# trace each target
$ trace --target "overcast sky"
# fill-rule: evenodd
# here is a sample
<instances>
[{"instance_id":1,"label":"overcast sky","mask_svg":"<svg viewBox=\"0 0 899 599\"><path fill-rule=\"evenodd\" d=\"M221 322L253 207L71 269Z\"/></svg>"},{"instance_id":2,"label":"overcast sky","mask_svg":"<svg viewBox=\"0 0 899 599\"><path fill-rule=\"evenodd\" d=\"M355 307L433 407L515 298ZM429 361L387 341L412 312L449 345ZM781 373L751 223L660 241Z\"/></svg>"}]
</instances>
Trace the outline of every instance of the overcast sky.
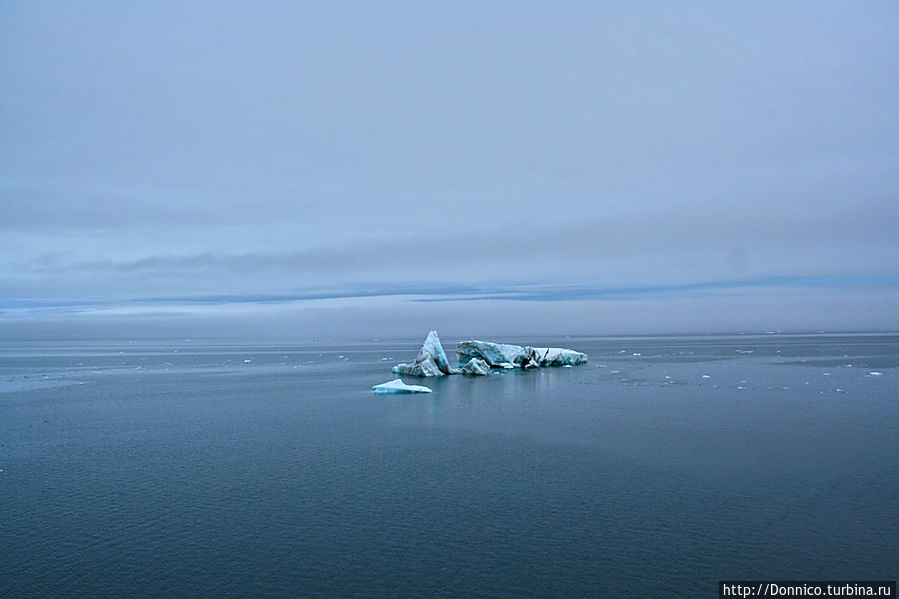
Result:
<instances>
[{"instance_id":1,"label":"overcast sky","mask_svg":"<svg viewBox=\"0 0 899 599\"><path fill-rule=\"evenodd\" d=\"M145 330L228 322L236 334L323 334L413 332L440 325L446 333L633 333L709 331L899 329L899 2L656 2L652 3L396 2L0 2L0 335L81 333L97 323L126 323Z\"/></svg>"}]
</instances>

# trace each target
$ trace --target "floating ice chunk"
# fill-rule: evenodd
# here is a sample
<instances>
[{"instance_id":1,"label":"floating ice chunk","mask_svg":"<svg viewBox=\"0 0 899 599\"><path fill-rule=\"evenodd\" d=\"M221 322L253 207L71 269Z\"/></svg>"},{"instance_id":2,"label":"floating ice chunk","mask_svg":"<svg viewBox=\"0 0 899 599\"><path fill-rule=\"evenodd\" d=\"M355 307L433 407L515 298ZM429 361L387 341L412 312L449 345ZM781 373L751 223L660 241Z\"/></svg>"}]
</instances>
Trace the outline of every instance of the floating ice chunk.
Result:
<instances>
[{"instance_id":1,"label":"floating ice chunk","mask_svg":"<svg viewBox=\"0 0 899 599\"><path fill-rule=\"evenodd\" d=\"M461 373L466 375L481 376L490 375L490 367L483 359L475 358L467 362L461 369Z\"/></svg>"},{"instance_id":2,"label":"floating ice chunk","mask_svg":"<svg viewBox=\"0 0 899 599\"><path fill-rule=\"evenodd\" d=\"M474 358L478 358L483 360L492 367L506 368L505 364L525 368L572 365L577 365L587 361L587 355L570 349L530 347L486 342L477 340L460 342L457 346L457 352L461 363Z\"/></svg>"},{"instance_id":3,"label":"floating ice chunk","mask_svg":"<svg viewBox=\"0 0 899 599\"><path fill-rule=\"evenodd\" d=\"M428 377L455 374L459 371L450 366L436 331L432 329L427 336L425 341L414 362L410 364L401 363L393 367L392 372L410 376Z\"/></svg>"},{"instance_id":4,"label":"floating ice chunk","mask_svg":"<svg viewBox=\"0 0 899 599\"><path fill-rule=\"evenodd\" d=\"M882 373L877 371L872 371L868 373L868 376L876 377L877 376L882 376Z\"/></svg>"},{"instance_id":5,"label":"floating ice chunk","mask_svg":"<svg viewBox=\"0 0 899 599\"><path fill-rule=\"evenodd\" d=\"M496 367L504 369L513 369L516 367L512 364L507 362L503 362L495 365Z\"/></svg>"},{"instance_id":6,"label":"floating ice chunk","mask_svg":"<svg viewBox=\"0 0 899 599\"><path fill-rule=\"evenodd\" d=\"M246 359L242 361L245 363L250 363L253 361L249 359Z\"/></svg>"},{"instance_id":7,"label":"floating ice chunk","mask_svg":"<svg viewBox=\"0 0 899 599\"><path fill-rule=\"evenodd\" d=\"M574 366L579 364L586 363L588 358L586 354L569 349L559 348L531 348L536 356L538 365L542 367L550 367L570 365Z\"/></svg>"},{"instance_id":8,"label":"floating ice chunk","mask_svg":"<svg viewBox=\"0 0 899 599\"><path fill-rule=\"evenodd\" d=\"M569 364L566 364L561 367L563 368L573 368L573 365Z\"/></svg>"},{"instance_id":9,"label":"floating ice chunk","mask_svg":"<svg viewBox=\"0 0 899 599\"><path fill-rule=\"evenodd\" d=\"M703 379L709 379L711 378L710 375L704 374L702 375L701 375Z\"/></svg>"},{"instance_id":10,"label":"floating ice chunk","mask_svg":"<svg viewBox=\"0 0 899 599\"><path fill-rule=\"evenodd\" d=\"M408 385L398 378L388 382L373 386L372 391L377 394L398 394L421 393L432 393L431 389L427 387L418 385Z\"/></svg>"}]
</instances>

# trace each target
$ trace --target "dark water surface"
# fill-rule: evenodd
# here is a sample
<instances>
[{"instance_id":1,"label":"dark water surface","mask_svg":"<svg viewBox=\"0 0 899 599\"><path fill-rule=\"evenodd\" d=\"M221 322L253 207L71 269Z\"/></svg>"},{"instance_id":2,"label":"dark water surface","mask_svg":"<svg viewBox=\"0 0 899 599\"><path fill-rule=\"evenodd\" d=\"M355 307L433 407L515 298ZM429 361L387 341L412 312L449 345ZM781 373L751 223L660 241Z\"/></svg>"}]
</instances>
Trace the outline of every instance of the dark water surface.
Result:
<instances>
[{"instance_id":1,"label":"dark water surface","mask_svg":"<svg viewBox=\"0 0 899 599\"><path fill-rule=\"evenodd\" d=\"M0 597L713 597L718 579L897 579L899 569L899 335L524 339L511 341L571 347L591 354L587 366L506 373L485 378L405 379L434 388L431 395L374 396L368 388L391 379L390 365L414 357L421 340L287 346L194 341L93 344L2 344L0 357Z\"/></svg>"}]
</instances>

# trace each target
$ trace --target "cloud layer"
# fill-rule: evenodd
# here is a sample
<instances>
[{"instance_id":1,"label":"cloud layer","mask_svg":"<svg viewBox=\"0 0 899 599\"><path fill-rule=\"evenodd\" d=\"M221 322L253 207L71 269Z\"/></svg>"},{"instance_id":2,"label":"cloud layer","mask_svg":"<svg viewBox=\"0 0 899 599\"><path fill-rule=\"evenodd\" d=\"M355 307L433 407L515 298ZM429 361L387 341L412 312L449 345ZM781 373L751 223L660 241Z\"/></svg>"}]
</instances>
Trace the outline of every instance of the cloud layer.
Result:
<instances>
[{"instance_id":1,"label":"cloud layer","mask_svg":"<svg viewBox=\"0 0 899 599\"><path fill-rule=\"evenodd\" d=\"M261 6L160 3L145 7L116 3L4 4L0 14L0 319L64 317L149 303L194 314L194 306L290 303L296 311L327 298L370 298L356 308L382 309L371 297L392 298L396 308L482 319L497 301L524 326L545 313L529 304L587 302L652 300L659 331L684 329L679 301L700 296L715 325L733 330L763 322L767 298L787 303L815 292L804 313L776 309L778 325L804 327L897 328L896 310L859 318L836 318L832 306L845 301L846 314L886 304L896 295L899 272L899 50L896 3L837 4L763 3L741 6L701 3L613 6L597 3L556 5L368 3L340 6L272 2ZM722 290L746 303L746 310L731 310Z\"/></svg>"}]
</instances>

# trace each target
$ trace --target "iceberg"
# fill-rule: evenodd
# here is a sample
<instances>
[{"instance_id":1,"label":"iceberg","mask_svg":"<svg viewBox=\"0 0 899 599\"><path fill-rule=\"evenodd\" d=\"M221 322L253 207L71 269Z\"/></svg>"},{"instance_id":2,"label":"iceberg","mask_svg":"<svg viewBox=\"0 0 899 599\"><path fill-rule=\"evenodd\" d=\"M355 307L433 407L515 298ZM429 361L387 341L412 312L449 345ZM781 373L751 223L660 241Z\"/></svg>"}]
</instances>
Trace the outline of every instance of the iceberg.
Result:
<instances>
[{"instance_id":1,"label":"iceberg","mask_svg":"<svg viewBox=\"0 0 899 599\"><path fill-rule=\"evenodd\" d=\"M457 346L457 352L461 363L475 359L484 360L492 368L508 368L512 366L523 368L572 366L586 363L588 358L586 354L571 349L532 347L502 344L474 340L461 342Z\"/></svg>"},{"instance_id":2,"label":"iceberg","mask_svg":"<svg viewBox=\"0 0 899 599\"><path fill-rule=\"evenodd\" d=\"M490 374L490 367L483 359L475 358L467 362L460 370L461 374L476 376L484 376Z\"/></svg>"},{"instance_id":3,"label":"iceberg","mask_svg":"<svg viewBox=\"0 0 899 599\"><path fill-rule=\"evenodd\" d=\"M586 354L569 349L559 348L529 348L534 352L534 356L539 366L544 367L572 366L586 363L588 358Z\"/></svg>"},{"instance_id":4,"label":"iceberg","mask_svg":"<svg viewBox=\"0 0 899 599\"><path fill-rule=\"evenodd\" d=\"M575 366L587 362L587 355L570 349L545 347L534 347L495 343L476 340L460 342L457 346L458 357L461 368L451 367L436 331L432 330L428 334L414 362L397 364L391 371L398 375L422 377L435 377L462 373L477 376L488 375L493 368L501 369Z\"/></svg>"},{"instance_id":5,"label":"iceberg","mask_svg":"<svg viewBox=\"0 0 899 599\"><path fill-rule=\"evenodd\" d=\"M388 382L373 386L372 391L376 394L400 394L423 393L432 393L431 389L427 387L418 385L408 385L398 378Z\"/></svg>"},{"instance_id":6,"label":"iceberg","mask_svg":"<svg viewBox=\"0 0 899 599\"><path fill-rule=\"evenodd\" d=\"M414 362L410 364L402 363L393 367L392 371L397 374L410 376L427 377L448 375L458 373L457 369L451 367L438 337L436 330L431 330L427 336L425 341Z\"/></svg>"}]
</instances>

